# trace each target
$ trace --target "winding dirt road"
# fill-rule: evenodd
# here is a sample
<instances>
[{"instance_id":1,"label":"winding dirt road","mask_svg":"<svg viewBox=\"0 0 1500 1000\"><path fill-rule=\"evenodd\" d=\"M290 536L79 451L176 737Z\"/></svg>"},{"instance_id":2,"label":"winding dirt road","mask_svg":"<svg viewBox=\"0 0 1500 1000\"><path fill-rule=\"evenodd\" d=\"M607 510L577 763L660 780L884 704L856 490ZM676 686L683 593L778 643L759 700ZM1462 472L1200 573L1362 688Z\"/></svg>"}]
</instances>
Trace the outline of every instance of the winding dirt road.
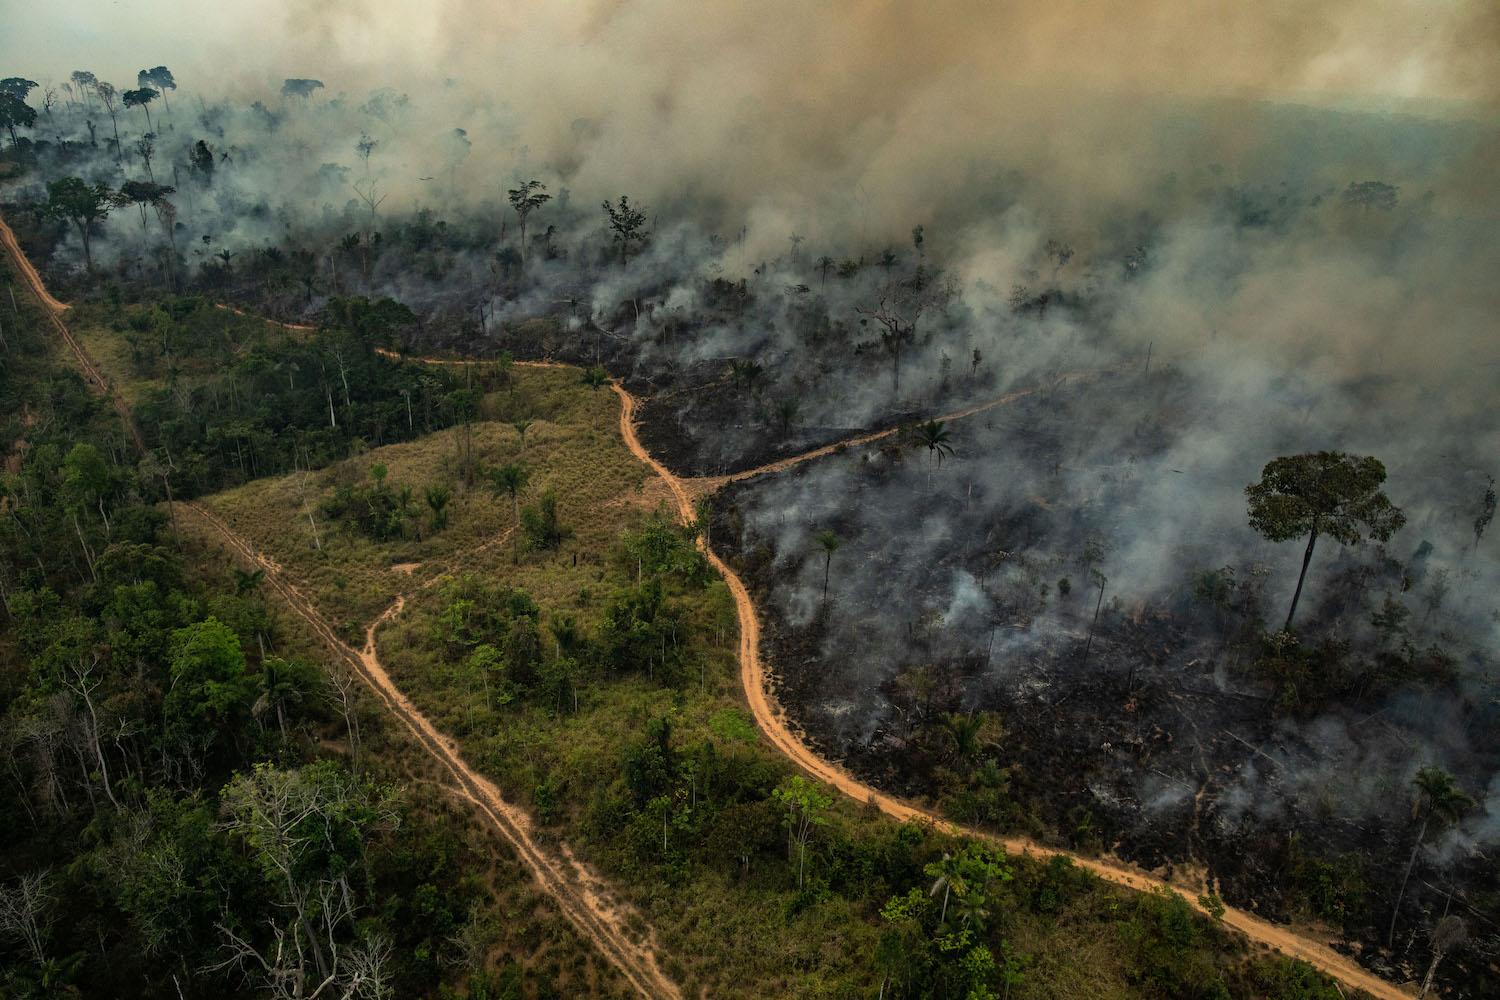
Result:
<instances>
[{"instance_id":1,"label":"winding dirt road","mask_svg":"<svg viewBox=\"0 0 1500 1000\"><path fill-rule=\"evenodd\" d=\"M681 1000L683 994L658 965L654 944L630 928L641 923L637 915L610 898L604 880L590 871L563 846L560 858L536 844L531 820L524 811L506 801L495 784L468 765L459 754L456 743L438 731L392 681L377 656L376 631L405 608L406 595L401 595L366 629L364 646L358 650L344 642L308 599L286 579L276 563L260 555L253 546L204 505L191 501L180 504L203 520L246 564L263 570L267 581L334 654L350 665L417 742L452 777L454 790L473 804L503 836L543 888L584 935L590 939L642 997ZM430 587L441 575L422 585Z\"/></svg>"},{"instance_id":2,"label":"winding dirt road","mask_svg":"<svg viewBox=\"0 0 1500 1000\"><path fill-rule=\"evenodd\" d=\"M367 629L365 647L357 651L342 641L306 598L285 581L279 569L202 505L188 503L242 558L264 569L271 584L333 651L351 664L424 749L446 768L456 783L456 790L482 811L513 846L544 888L644 997L680 998L682 994L658 966L653 948L627 929L630 917L608 898L602 882L568 854L565 863L541 850L532 839L529 816L504 800L496 786L464 763L452 741L440 734L391 681L378 659L375 641L377 628L401 611L406 598L400 597ZM1125 865L1073 854L1020 838L1002 837L954 824L925 809L875 789L836 764L822 758L800 738L770 692L768 672L759 654L760 627L753 603L742 579L700 538L697 544L733 594L740 625L739 662L742 689L756 722L770 744L814 778L898 820L927 823L940 830L1002 844L1008 851L1042 857L1065 856L1109 882L1142 891L1170 890L1198 908L1196 892ZM898 432L900 426L864 434L730 476L698 479L679 479L642 446L636 431L637 400L616 381L611 384L621 402L620 433L628 449L660 477L672 494L684 523L695 519L694 500L726 483L778 471ZM1253 941L1302 960L1329 975L1382 1000L1405 1000L1414 995L1368 972L1327 945L1240 910L1227 907L1222 920ZM67 307L50 296L9 229L0 220L0 240L57 329L104 393L110 387L56 314ZM1023 389L936 418L953 421L1011 402L1036 390ZM409 357L409 361L438 365L464 365L465 360ZM538 367L568 367L552 362L517 363Z\"/></svg>"},{"instance_id":3,"label":"winding dirt road","mask_svg":"<svg viewBox=\"0 0 1500 1000\"><path fill-rule=\"evenodd\" d=\"M953 823L932 812L873 788L836 764L821 757L800 738L770 691L770 678L759 653L760 625L748 590L737 574L699 536L698 547L728 586L736 606L740 628L739 658L741 686L756 722L768 741L809 775L860 802L872 804L896 820L927 823L946 832L999 843L1008 851L1041 857L1064 856L1107 881L1141 891L1170 890L1201 911L1197 891L1173 884L1132 867L1053 848L1023 838L1003 837ZM1325 944L1300 936L1294 931L1235 908L1226 908L1223 921L1253 941L1304 961L1331 976L1383 1000L1408 1000L1412 994L1374 975ZM630 451L654 470L669 486L684 524L695 519L694 497L703 495L703 483L719 484L786 469L847 447L877 440L899 431L899 426L862 435L734 475L710 480L679 479L643 447L636 432L637 399L617 383L612 386L621 400L620 433ZM937 418L944 420L960 419L1021 398L1036 390L1024 389ZM1091 377L1094 373L1080 373L1069 378Z\"/></svg>"}]
</instances>

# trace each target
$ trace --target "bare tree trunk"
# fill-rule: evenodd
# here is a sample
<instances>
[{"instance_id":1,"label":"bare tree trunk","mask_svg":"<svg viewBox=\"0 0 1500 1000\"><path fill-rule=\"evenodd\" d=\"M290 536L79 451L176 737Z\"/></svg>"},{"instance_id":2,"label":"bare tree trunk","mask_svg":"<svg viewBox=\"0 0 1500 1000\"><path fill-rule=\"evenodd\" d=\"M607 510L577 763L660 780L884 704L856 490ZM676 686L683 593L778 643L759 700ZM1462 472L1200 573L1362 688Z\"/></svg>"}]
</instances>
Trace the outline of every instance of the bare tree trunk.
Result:
<instances>
[{"instance_id":1,"label":"bare tree trunk","mask_svg":"<svg viewBox=\"0 0 1500 1000\"><path fill-rule=\"evenodd\" d=\"M1306 575L1314 550L1315 543L1318 536L1318 531L1316 527L1311 531L1298 582L1284 627L1285 630L1290 630L1292 622L1303 587Z\"/></svg>"},{"instance_id":2,"label":"bare tree trunk","mask_svg":"<svg viewBox=\"0 0 1500 1000\"><path fill-rule=\"evenodd\" d=\"M1393 946L1394 934L1404 894L1423 842L1430 818L1430 812L1423 820L1404 871L1403 877L1394 904L1387 937L1387 949Z\"/></svg>"}]
</instances>

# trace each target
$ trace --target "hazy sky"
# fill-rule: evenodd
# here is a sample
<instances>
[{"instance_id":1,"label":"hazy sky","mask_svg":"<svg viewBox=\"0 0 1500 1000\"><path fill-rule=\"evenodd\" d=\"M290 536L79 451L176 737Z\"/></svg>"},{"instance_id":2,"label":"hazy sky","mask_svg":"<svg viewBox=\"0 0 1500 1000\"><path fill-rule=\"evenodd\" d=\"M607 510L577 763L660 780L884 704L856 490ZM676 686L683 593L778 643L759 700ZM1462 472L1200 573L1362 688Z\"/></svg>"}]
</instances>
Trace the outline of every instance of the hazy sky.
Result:
<instances>
[{"instance_id":1,"label":"hazy sky","mask_svg":"<svg viewBox=\"0 0 1500 1000\"><path fill-rule=\"evenodd\" d=\"M728 84L765 94L797 94L799 77L839 95L845 82L878 93L947 71L973 72L976 81L1020 76L1101 87L1298 97L1494 100L1500 51L1500 5L1490 0L1158 0L1095 0L1091 2L948 0L903 3L890 0L711 2L680 0L595 0L581 3L489 0L228 0L74 0L64 3L10 3L0 49L4 72L59 79L83 67L119 84L143 66L167 63L182 77L272 82L286 76L325 75L331 87L371 84L375 75L455 76L504 88L511 72L583 74L592 82L645 80Z\"/></svg>"}]
</instances>

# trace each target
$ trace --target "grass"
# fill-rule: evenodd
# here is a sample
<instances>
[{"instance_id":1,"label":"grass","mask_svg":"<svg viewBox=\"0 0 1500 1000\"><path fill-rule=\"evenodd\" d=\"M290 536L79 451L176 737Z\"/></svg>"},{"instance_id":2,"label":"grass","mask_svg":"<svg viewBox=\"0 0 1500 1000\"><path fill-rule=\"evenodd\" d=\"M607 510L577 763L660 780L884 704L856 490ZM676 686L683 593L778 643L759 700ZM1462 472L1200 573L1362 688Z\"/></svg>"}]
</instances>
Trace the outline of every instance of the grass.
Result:
<instances>
[{"instance_id":1,"label":"grass","mask_svg":"<svg viewBox=\"0 0 1500 1000\"><path fill-rule=\"evenodd\" d=\"M516 516L509 496L497 496L481 478L468 485L461 478L458 443L463 430L454 428L416 441L382 447L319 471L262 479L204 500L238 531L251 539L315 600L351 641L362 637L364 627L402 593L458 567L487 574L515 560ZM593 554L607 547L621 528L617 513L641 509L646 472L619 443L614 427L618 405L612 392L579 389L577 373L568 369L516 369L513 388L488 395L482 406L486 420L473 424L473 452L481 468L519 461L531 473L523 504L551 489L557 494L562 522L575 533L556 558L545 562L526 560L527 578L539 600L573 592L601 574ZM441 484L453 489L447 528L383 544L327 520L319 508L339 484L368 482L372 466L383 465L392 488L411 486L425 522L429 514L421 497L426 487ZM525 448L511 421L526 417L534 422L525 434Z\"/></svg>"},{"instance_id":2,"label":"grass","mask_svg":"<svg viewBox=\"0 0 1500 1000\"><path fill-rule=\"evenodd\" d=\"M271 350L295 335L276 324L215 308L202 300L196 308L184 315L179 323L165 323L164 305L143 304L80 303L69 310L65 318L70 330L110 378L117 390L133 405L143 402L151 393L169 387L169 371L176 369L176 383L186 391L210 381L225 354L241 355L256 347ZM164 345L162 329L173 328Z\"/></svg>"}]
</instances>

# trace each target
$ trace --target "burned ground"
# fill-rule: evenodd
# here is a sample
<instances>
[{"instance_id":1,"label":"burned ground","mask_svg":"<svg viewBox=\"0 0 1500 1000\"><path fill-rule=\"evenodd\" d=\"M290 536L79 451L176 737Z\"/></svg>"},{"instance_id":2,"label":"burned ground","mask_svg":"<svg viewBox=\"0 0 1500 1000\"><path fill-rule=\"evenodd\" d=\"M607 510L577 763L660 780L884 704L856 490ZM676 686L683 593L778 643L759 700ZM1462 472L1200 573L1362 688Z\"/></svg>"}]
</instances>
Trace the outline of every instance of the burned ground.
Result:
<instances>
[{"instance_id":1,"label":"burned ground","mask_svg":"<svg viewBox=\"0 0 1500 1000\"><path fill-rule=\"evenodd\" d=\"M1236 489L1224 510L1179 517L1167 558L1141 549L1139 520L1163 477L1211 473L1174 469L1174 438L1163 429L1193 416L1181 376L1167 372L1151 388L1157 411L1123 426L1144 386L1137 375L1061 390L951 425L958 455L942 464L909 438L893 437L778 474L730 485L715 501L711 541L740 570L762 610L765 652L776 674L777 695L819 750L872 782L976 825L1031 834L1076 849L1110 852L1145 867L1203 869L1225 899L1276 919L1311 920L1336 927L1373 967L1393 974L1436 916L1458 906L1473 919L1475 941L1451 972L1463 995L1481 996L1494 988L1496 897L1488 854L1467 829L1436 842L1419 859L1392 954L1380 953L1393 892L1415 836L1408 779L1419 764L1440 762L1478 792L1500 761L1492 739L1497 703L1480 695L1489 654L1464 646L1463 609L1420 611L1430 543L1327 551L1301 608L1296 647L1276 646L1286 560L1229 520L1244 514ZM1368 624L1388 599L1414 608L1409 627L1374 629ZM1109 438L1113 459L1080 440L1080 427ZM840 540L830 560L815 536L826 529Z\"/></svg>"}]
</instances>

